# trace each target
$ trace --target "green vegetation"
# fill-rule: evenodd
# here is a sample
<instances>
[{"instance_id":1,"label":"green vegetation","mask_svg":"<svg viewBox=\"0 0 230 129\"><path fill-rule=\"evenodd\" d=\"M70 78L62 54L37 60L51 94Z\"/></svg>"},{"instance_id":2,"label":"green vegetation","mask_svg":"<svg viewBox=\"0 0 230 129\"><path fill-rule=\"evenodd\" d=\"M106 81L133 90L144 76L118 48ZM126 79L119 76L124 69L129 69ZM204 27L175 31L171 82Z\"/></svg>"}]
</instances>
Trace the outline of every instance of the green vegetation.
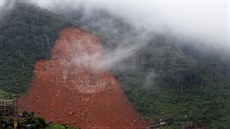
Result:
<instances>
[{"instance_id":1,"label":"green vegetation","mask_svg":"<svg viewBox=\"0 0 230 129\"><path fill-rule=\"evenodd\" d=\"M206 126L210 129L230 129L230 59L217 50L196 41L189 40L180 40L175 38L171 35L161 34L153 34L153 38L149 40L147 47L142 48L133 56L119 63L122 67L122 69L111 70L122 86L124 92L132 102L138 111L140 113L147 119L154 121L159 121L159 119L163 119L168 125L164 128L173 129L179 129L181 122L190 121L199 126ZM95 11L93 16L85 18L84 13L79 10L71 10L64 16L68 16L74 23L95 34L100 37L106 50L109 50L114 48L125 40L130 36L135 39L135 30L131 26L121 19L112 16L104 11ZM73 15L74 11L79 13L77 15ZM102 25L99 23L105 23Z\"/></svg>"},{"instance_id":2,"label":"green vegetation","mask_svg":"<svg viewBox=\"0 0 230 129\"><path fill-rule=\"evenodd\" d=\"M44 129L75 129L77 128L69 127L64 125L60 125L50 124L49 126Z\"/></svg>"},{"instance_id":3,"label":"green vegetation","mask_svg":"<svg viewBox=\"0 0 230 129\"><path fill-rule=\"evenodd\" d=\"M56 15L51 13L46 10L42 10L39 8L29 4L17 3L16 7L14 8L5 15L4 19L0 20L0 82L0 89L10 93L20 93L26 90L29 82L33 75L33 63L38 59L50 58L50 51L54 44L56 38L60 29L69 24L64 20Z\"/></svg>"},{"instance_id":4,"label":"green vegetation","mask_svg":"<svg viewBox=\"0 0 230 129\"><path fill-rule=\"evenodd\" d=\"M122 86L124 92L133 103L137 110L146 118L154 121L162 118L168 125L164 128L178 129L181 122L187 121L191 121L197 125L206 126L210 129L230 129L230 63L217 51L213 51L208 48L198 48L192 45L194 41L182 41L163 34L153 34L153 38L149 40L148 45L140 50L136 54L120 63L125 67L122 69L110 70L117 78ZM29 83L33 75L33 65L35 61L39 59L50 58L50 51L53 46L59 30L69 24L66 20L54 14L31 5L23 4L19 3L15 8L10 11L0 23L0 98L12 98L26 90ZM74 24L82 28L99 36L106 50L113 49L129 36L138 34L133 33L134 29L122 20L102 11L97 11L90 17L84 18L83 11L75 10L67 12L63 12L66 17ZM52 124L45 128L63 128L65 127ZM116 23L112 29L110 23ZM102 25L93 23L106 23ZM115 28L118 30L109 32ZM12 123L11 119L6 123ZM37 120L32 119L35 123Z\"/></svg>"},{"instance_id":5,"label":"green vegetation","mask_svg":"<svg viewBox=\"0 0 230 129\"><path fill-rule=\"evenodd\" d=\"M0 99L11 99L17 97L17 95L12 93L9 93L0 89Z\"/></svg>"},{"instance_id":6,"label":"green vegetation","mask_svg":"<svg viewBox=\"0 0 230 129\"><path fill-rule=\"evenodd\" d=\"M17 121L17 127L21 129L76 129L74 128L63 125L58 125L50 123L47 123L43 118L35 116L33 112L30 113L26 111L24 111L21 116L14 117L12 116L2 117L4 116L0 115L0 128L3 129L13 129L14 125L14 121Z\"/></svg>"},{"instance_id":7,"label":"green vegetation","mask_svg":"<svg viewBox=\"0 0 230 129\"><path fill-rule=\"evenodd\" d=\"M208 128L213 129L219 128L222 129L226 129L230 128L230 65L219 58L218 56L200 53L194 49L190 48L193 54L186 55L188 51L183 51L184 48L179 46L175 47L168 45L164 47L154 46L145 50L139 55L134 57L137 61L138 67L129 71L114 73L118 78L126 94L133 103L138 111L145 116L145 118L155 121L162 119L166 121L168 129L178 129L181 122L191 121L198 126L208 126ZM140 62L141 58L144 58L145 62ZM154 77L149 75L154 74Z\"/></svg>"}]
</instances>

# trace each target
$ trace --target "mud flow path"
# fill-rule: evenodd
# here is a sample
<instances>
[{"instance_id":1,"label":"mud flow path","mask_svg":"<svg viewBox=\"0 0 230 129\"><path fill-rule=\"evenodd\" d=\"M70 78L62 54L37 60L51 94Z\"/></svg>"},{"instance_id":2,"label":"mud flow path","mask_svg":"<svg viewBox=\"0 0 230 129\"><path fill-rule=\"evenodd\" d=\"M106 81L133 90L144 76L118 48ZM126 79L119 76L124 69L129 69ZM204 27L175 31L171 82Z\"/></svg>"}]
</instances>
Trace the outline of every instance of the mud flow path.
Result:
<instances>
[{"instance_id":1,"label":"mud flow path","mask_svg":"<svg viewBox=\"0 0 230 129\"><path fill-rule=\"evenodd\" d=\"M34 70L34 76L29 89L25 95L21 96L18 100L20 110L25 110L32 111L36 114L43 117L47 120L56 123L65 124L84 129L143 129L143 124L138 114L135 110L132 105L124 95L120 89L119 83L117 81L112 75L104 70L94 68L93 66L98 64L102 58L103 49L99 40L96 36L83 31L77 28L69 27L60 31L59 36L52 51L52 56L50 60L39 60L35 63Z\"/></svg>"}]
</instances>

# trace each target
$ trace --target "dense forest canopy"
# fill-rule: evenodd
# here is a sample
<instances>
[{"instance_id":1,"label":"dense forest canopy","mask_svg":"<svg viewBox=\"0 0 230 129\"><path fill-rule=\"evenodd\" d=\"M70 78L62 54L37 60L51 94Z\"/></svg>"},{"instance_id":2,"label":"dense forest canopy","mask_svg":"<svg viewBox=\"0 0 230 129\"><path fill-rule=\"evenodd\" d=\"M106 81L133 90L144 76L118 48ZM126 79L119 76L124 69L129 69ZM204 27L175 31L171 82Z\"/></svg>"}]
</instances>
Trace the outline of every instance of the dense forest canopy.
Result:
<instances>
[{"instance_id":1,"label":"dense forest canopy","mask_svg":"<svg viewBox=\"0 0 230 129\"><path fill-rule=\"evenodd\" d=\"M229 57L219 51L207 46L198 49L197 45L190 39L181 40L169 34L151 32L148 36L148 40L143 41L145 45L136 50L135 53L120 61L118 66L110 69L113 74L119 81L124 92L133 103L137 110L145 117L151 120L155 120L162 119L166 121L169 128L178 128L181 121L191 121L198 125L207 126L214 129L218 128L223 129L230 129L230 68ZM97 10L89 17L84 17L84 12L78 9L61 12L56 11L59 15L52 13L47 10L39 8L33 5L22 3L18 3L14 8L6 13L4 19L0 19L0 93L3 98L11 97L23 92L27 89L30 81L33 76L33 65L36 60L50 57L50 51L54 44L54 42L60 29L66 26L71 25L77 26L98 36L107 52L119 48L119 44L131 43L136 41L141 42L138 38L140 34L137 30L120 18L112 15L103 10ZM113 31L109 31L115 28Z\"/></svg>"},{"instance_id":2,"label":"dense forest canopy","mask_svg":"<svg viewBox=\"0 0 230 129\"><path fill-rule=\"evenodd\" d=\"M49 58L50 54L50 51L53 46L59 30L68 24L64 19L46 10L42 10L39 8L29 4L22 3L18 3L12 10L8 11L4 14L4 18L0 22L0 68L1 73L0 76L0 85L1 89L7 92L14 93L20 93L26 90L33 74L33 65L36 60L44 58Z\"/></svg>"}]
</instances>

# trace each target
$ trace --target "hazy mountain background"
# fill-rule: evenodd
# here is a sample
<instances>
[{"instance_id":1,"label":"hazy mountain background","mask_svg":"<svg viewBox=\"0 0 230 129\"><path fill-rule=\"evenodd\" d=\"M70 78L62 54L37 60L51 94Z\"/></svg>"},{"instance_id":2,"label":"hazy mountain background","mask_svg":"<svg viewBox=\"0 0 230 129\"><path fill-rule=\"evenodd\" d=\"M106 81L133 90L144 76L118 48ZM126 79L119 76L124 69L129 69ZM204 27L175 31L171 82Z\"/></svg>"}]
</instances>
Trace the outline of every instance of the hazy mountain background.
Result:
<instances>
[{"instance_id":1,"label":"hazy mountain background","mask_svg":"<svg viewBox=\"0 0 230 129\"><path fill-rule=\"evenodd\" d=\"M119 81L124 92L133 103L138 112L148 119L153 121L157 121L162 118L167 124L166 128L178 128L181 122L191 121L197 125L206 126L211 129L226 129L230 128L230 62L228 47L223 47L223 41L218 45L219 42L209 41L204 38L197 38L186 36L182 34L175 33L173 29L167 27L159 31L152 30L145 27L138 27L138 20L134 25L130 20L111 12L107 9L103 8L89 8L81 4L83 6L64 8L56 8L52 6L48 8L42 8L28 2L10 1L1 8L0 33L0 94L1 98L14 98L26 91L33 75L33 65L36 60L41 59L49 59L51 50L58 33L60 29L69 26L77 26L82 29L98 36L102 43L105 50L103 62L96 62L112 73ZM55 4L59 7L60 2Z\"/></svg>"}]
</instances>

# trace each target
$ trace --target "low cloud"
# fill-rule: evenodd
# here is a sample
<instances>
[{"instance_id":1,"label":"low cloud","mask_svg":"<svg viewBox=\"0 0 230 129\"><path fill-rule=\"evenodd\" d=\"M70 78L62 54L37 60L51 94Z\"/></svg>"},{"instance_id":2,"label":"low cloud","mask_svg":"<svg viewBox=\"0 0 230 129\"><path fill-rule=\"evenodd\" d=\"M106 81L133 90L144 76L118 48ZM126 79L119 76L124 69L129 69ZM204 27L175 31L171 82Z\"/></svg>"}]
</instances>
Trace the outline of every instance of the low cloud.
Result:
<instances>
[{"instance_id":1,"label":"low cloud","mask_svg":"<svg viewBox=\"0 0 230 129\"><path fill-rule=\"evenodd\" d=\"M230 50L230 47L228 39L228 2L226 1L188 1L189 0L182 1L156 1L152 0L144 1L143 2L130 0L126 1L99 1L91 0L85 1L77 0L79 1L69 0L65 1L57 0L52 0L48 1L42 0L18 0L16 1L30 2L58 13L61 11L68 11L74 9L82 9L84 15L81 19L91 19L96 11L101 9L107 11L113 15L120 17L130 24L133 27L132 34L126 33L119 35L120 29L115 21L108 19L90 23L90 27L99 27L101 32L104 34L109 33L114 35L113 39L119 41L116 46L103 54L103 60L95 67L102 67L108 69L114 68L115 66L119 66L119 63L133 55L143 47L146 45L150 38L149 33L159 33L166 34L170 33L179 39L190 39L195 42L188 42L200 46L196 42L196 40L214 47L224 49L226 51ZM14 1L13 0L7 1L1 0L0 5L6 10L12 8ZM97 56L97 52L94 56L88 57L84 57L77 61L83 62L94 61ZM86 26L82 28L87 30L87 26ZM106 37L108 36L104 35L102 36Z\"/></svg>"}]
</instances>

